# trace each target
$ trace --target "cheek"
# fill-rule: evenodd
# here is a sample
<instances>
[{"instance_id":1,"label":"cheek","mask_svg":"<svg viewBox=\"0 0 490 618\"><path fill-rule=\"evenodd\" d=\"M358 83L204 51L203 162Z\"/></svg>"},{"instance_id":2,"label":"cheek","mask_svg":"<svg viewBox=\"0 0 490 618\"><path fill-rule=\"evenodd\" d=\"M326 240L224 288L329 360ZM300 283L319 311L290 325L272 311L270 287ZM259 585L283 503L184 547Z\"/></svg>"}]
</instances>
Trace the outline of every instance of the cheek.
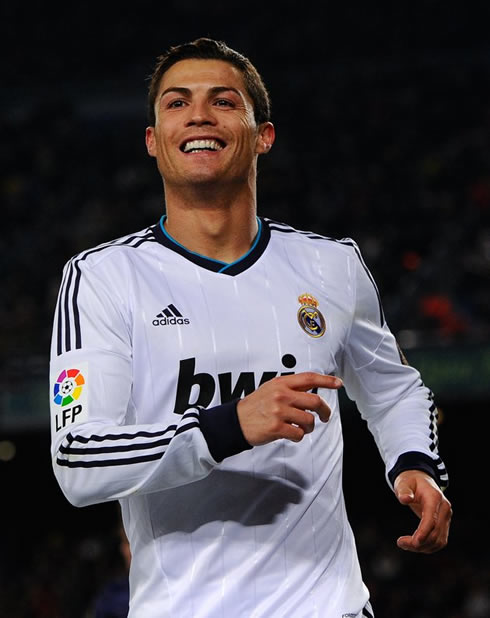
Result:
<instances>
[{"instance_id":1,"label":"cheek","mask_svg":"<svg viewBox=\"0 0 490 618\"><path fill-rule=\"evenodd\" d=\"M255 125L252 126L248 119L242 118L239 123L238 128L241 137L239 141L240 147L242 151L255 154L257 143L257 132L255 129Z\"/></svg>"},{"instance_id":2,"label":"cheek","mask_svg":"<svg viewBox=\"0 0 490 618\"><path fill-rule=\"evenodd\" d=\"M174 154L175 146L173 146L171 140L169 140L169 136L165 134L165 137L160 136L155 142L155 146L156 154L157 158L163 161L168 161L172 159L172 155Z\"/></svg>"},{"instance_id":3,"label":"cheek","mask_svg":"<svg viewBox=\"0 0 490 618\"><path fill-rule=\"evenodd\" d=\"M248 114L246 115L241 117L239 123L243 131L250 135L255 135L257 132L257 128L255 123L252 117Z\"/></svg>"},{"instance_id":4,"label":"cheek","mask_svg":"<svg viewBox=\"0 0 490 618\"><path fill-rule=\"evenodd\" d=\"M154 129L153 134L153 139L155 146L155 150L161 152L165 152L169 150L169 147L175 139L172 135L175 133L175 129L173 129L171 124L157 120L157 123Z\"/></svg>"}]
</instances>

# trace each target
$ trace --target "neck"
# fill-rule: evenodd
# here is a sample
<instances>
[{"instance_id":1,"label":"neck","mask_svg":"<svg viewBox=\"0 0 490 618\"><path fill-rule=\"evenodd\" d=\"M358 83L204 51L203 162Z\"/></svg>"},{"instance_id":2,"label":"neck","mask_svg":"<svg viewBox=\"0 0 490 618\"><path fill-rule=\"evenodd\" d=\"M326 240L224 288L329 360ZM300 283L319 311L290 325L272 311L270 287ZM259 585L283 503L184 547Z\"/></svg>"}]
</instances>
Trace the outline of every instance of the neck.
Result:
<instances>
[{"instance_id":1,"label":"neck","mask_svg":"<svg viewBox=\"0 0 490 618\"><path fill-rule=\"evenodd\" d=\"M218 195L214 192L208 197L203 190L198 193L184 195L180 191L178 197L171 192L165 191L167 216L165 223L166 230L171 237L189 250L219 261L230 263L236 261L249 250L258 231L256 211L255 193L246 195Z\"/></svg>"}]
</instances>

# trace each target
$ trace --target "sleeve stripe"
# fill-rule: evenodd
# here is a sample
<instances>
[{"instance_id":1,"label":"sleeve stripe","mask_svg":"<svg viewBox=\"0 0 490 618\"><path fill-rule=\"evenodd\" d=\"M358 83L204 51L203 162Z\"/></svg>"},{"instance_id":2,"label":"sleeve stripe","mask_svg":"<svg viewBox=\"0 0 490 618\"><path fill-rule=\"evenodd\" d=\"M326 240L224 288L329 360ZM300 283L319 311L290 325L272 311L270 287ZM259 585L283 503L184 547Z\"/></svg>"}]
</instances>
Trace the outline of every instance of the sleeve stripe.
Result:
<instances>
[{"instance_id":1,"label":"sleeve stripe","mask_svg":"<svg viewBox=\"0 0 490 618\"><path fill-rule=\"evenodd\" d=\"M103 442L106 440L133 440L136 438L155 438L163 436L167 433L172 431L176 434L180 433L183 429L187 428L187 425L179 427L176 425L170 425L161 431L138 431L135 433L111 433L101 436L96 434L89 437L68 434L66 438L70 445L74 442L82 442L86 444L90 442ZM199 419L199 414L196 412L188 412L181 418L186 419L192 418Z\"/></svg>"},{"instance_id":2,"label":"sleeve stripe","mask_svg":"<svg viewBox=\"0 0 490 618\"><path fill-rule=\"evenodd\" d=\"M68 295L66 291L70 289L73 275L73 271L70 267L65 287L64 309L65 325L65 347L68 351L71 347L70 335L69 318L69 299Z\"/></svg>"},{"instance_id":3,"label":"sleeve stripe","mask_svg":"<svg viewBox=\"0 0 490 618\"><path fill-rule=\"evenodd\" d=\"M66 270L61 284L58 298L57 309L57 351L58 357L62 352L62 321L63 317L62 306L61 300L63 296L66 283Z\"/></svg>"},{"instance_id":4,"label":"sleeve stripe","mask_svg":"<svg viewBox=\"0 0 490 618\"><path fill-rule=\"evenodd\" d=\"M60 459L55 460L59 466L71 468L80 468L103 467L115 466L142 463L159 459L163 456L164 452L158 452L153 454L136 457L119 459L93 460L87 461L75 461Z\"/></svg>"},{"instance_id":5,"label":"sleeve stripe","mask_svg":"<svg viewBox=\"0 0 490 618\"><path fill-rule=\"evenodd\" d=\"M69 262L61 286L57 306L57 352L58 356L73 349L82 349L82 334L78 301L79 290L82 273L79 264L89 256L102 250L116 246L125 246L135 248L146 242L156 242L153 232L149 230L142 235L135 235L103 244L79 254Z\"/></svg>"},{"instance_id":6,"label":"sleeve stripe","mask_svg":"<svg viewBox=\"0 0 490 618\"><path fill-rule=\"evenodd\" d=\"M78 261L74 264L76 271L76 276L74 289L72 301L73 313L75 328L75 349L80 349L81 347L80 315L78 307L78 296L81 276L81 272ZM69 349L67 340L67 350Z\"/></svg>"},{"instance_id":7,"label":"sleeve stripe","mask_svg":"<svg viewBox=\"0 0 490 618\"><path fill-rule=\"evenodd\" d=\"M99 447L71 447L73 446L65 447L61 446L59 450L60 453L68 455L84 455L110 453L120 452L121 453L140 450L149 449L159 446L166 446L170 443L171 439L170 437L166 438L163 438L154 442L148 443L127 444L123 445Z\"/></svg>"},{"instance_id":8,"label":"sleeve stripe","mask_svg":"<svg viewBox=\"0 0 490 618\"><path fill-rule=\"evenodd\" d=\"M182 418L183 424L170 426L160 432L152 432L140 431L133 433L110 434L104 435L93 435L88 438L83 436L68 434L66 439L69 444L60 446L59 452L61 456L57 458L56 463L61 466L73 468L82 467L92 467L133 464L160 459L165 454L166 449L161 447L167 447L175 437L187 431L200 427L198 412L187 412ZM137 455L127 458L114 458L92 459L92 455L101 456L118 453L133 453L144 450L152 451L157 450L143 455ZM146 442L130 442L143 437L154 438L162 437L158 440L150 440ZM94 446L94 442L98 443L110 441L114 445ZM87 447L76 447L72 446L74 442L81 444L92 444ZM130 444L114 444L115 441L129 440ZM169 433L172 435L164 438L162 436Z\"/></svg>"},{"instance_id":9,"label":"sleeve stripe","mask_svg":"<svg viewBox=\"0 0 490 618\"><path fill-rule=\"evenodd\" d=\"M141 437L146 437L150 438L163 436L164 434L177 429L177 425L171 425L164 430L157 432L153 432L141 431L134 433L111 434L103 435L93 435L89 437L85 437L85 436L68 434L67 439L70 443L77 442L86 444L92 441L96 442L100 442L108 440L130 440Z\"/></svg>"},{"instance_id":10,"label":"sleeve stripe","mask_svg":"<svg viewBox=\"0 0 490 618\"><path fill-rule=\"evenodd\" d=\"M375 290L378 301L379 310L380 318L380 325L383 327L386 321L382 305L381 297L376 283L372 275L364 261L358 247L355 243L347 241L341 241L353 247L359 260L372 284Z\"/></svg>"}]
</instances>

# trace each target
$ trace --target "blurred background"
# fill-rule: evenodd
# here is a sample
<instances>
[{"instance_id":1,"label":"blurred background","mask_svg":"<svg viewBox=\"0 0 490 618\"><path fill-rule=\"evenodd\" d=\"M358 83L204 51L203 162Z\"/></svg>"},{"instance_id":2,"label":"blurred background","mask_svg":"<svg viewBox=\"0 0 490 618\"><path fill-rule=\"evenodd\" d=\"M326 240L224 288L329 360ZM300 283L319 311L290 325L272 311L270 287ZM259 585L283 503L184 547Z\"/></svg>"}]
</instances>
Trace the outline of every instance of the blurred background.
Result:
<instances>
[{"instance_id":1,"label":"blurred background","mask_svg":"<svg viewBox=\"0 0 490 618\"><path fill-rule=\"evenodd\" d=\"M277 140L270 155L259 160L259 214L331 237L352 237L357 241L380 289L387 319L410 363L420 369L441 410L441 453L449 470L454 516L450 546L433 556L415 556L398 551L395 538L414 529L416 519L395 503L373 442L351 402L344 402L346 500L377 618L466 618L490 616L490 563L485 493L487 436L490 393L490 3L457 2L344 3L250 2L206 3L198 0L157 2L140 0L135 7L114 3L5 3L0 4L1 132L0 155L1 233L0 362L0 518L0 618L91 618L95 599L108 581L124 569L119 552L118 513L115 504L77 509L67 503L54 481L50 458L48 368L52 317L63 265L76 252L153 224L164 209L160 177L144 146L147 82L157 55L168 47L203 35L221 39L248 56L257 66L270 90ZM353 475L361 458L366 477Z\"/></svg>"}]
</instances>

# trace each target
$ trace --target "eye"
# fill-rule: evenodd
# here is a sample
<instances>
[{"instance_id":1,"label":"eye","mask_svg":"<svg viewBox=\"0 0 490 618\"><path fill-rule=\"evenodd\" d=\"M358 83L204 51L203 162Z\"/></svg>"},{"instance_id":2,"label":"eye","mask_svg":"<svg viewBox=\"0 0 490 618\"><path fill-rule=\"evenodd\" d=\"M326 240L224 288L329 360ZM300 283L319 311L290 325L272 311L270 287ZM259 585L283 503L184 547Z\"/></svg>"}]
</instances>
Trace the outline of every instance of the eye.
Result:
<instances>
[{"instance_id":1,"label":"eye","mask_svg":"<svg viewBox=\"0 0 490 618\"><path fill-rule=\"evenodd\" d=\"M181 99L171 100L167 105L167 108L171 108L169 109L175 108L179 108L184 106L185 105L185 101Z\"/></svg>"},{"instance_id":2,"label":"eye","mask_svg":"<svg viewBox=\"0 0 490 618\"><path fill-rule=\"evenodd\" d=\"M215 101L215 105L217 106L224 107L234 107L234 103L232 101L225 99L220 98Z\"/></svg>"}]
</instances>

